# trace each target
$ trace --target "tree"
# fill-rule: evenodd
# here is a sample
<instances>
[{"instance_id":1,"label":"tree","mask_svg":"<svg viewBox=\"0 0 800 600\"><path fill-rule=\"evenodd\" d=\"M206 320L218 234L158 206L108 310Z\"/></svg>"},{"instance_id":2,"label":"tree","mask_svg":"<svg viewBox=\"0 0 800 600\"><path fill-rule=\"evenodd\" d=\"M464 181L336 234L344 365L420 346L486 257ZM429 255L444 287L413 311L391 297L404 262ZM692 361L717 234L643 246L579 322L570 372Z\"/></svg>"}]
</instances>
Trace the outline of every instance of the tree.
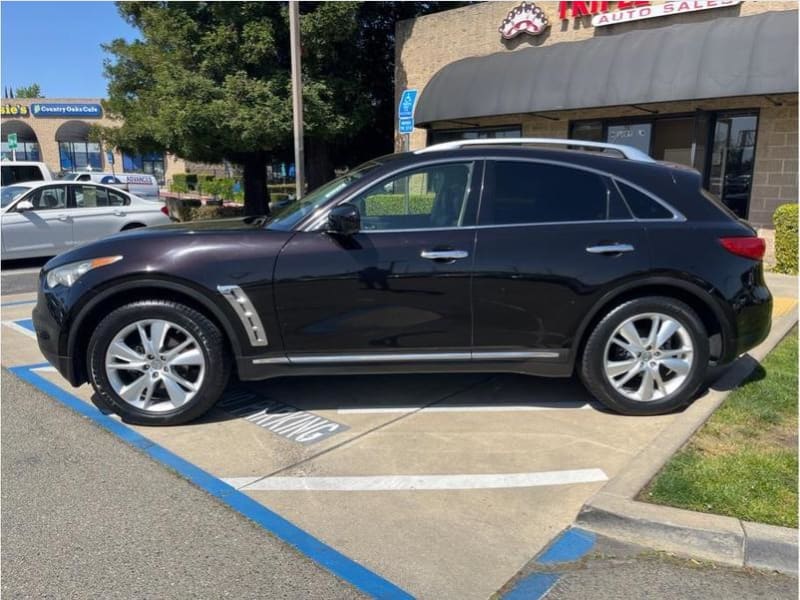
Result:
<instances>
[{"instance_id":1,"label":"tree","mask_svg":"<svg viewBox=\"0 0 800 600\"><path fill-rule=\"evenodd\" d=\"M13 92L13 96L17 98L40 98L44 97L41 91L41 87L38 83L34 83L28 86L19 87Z\"/></svg>"},{"instance_id":2,"label":"tree","mask_svg":"<svg viewBox=\"0 0 800 600\"><path fill-rule=\"evenodd\" d=\"M121 127L101 128L100 133L105 141L127 151L166 151L193 161L216 162L227 160L243 167L246 214L267 214L266 168L271 150L291 139L291 104L289 100L289 62L288 19L285 5L268 2L120 2L117 8L126 20L141 31L141 40L130 42L117 39L103 47L115 57L105 62L105 73L109 80L108 97L103 106L108 114L121 120Z\"/></svg>"},{"instance_id":3,"label":"tree","mask_svg":"<svg viewBox=\"0 0 800 600\"><path fill-rule=\"evenodd\" d=\"M291 157L291 93L288 13L284 2L154 2L118 2L118 10L127 21L141 31L141 39L132 42L116 39L103 47L113 56L104 65L109 84L104 109L123 123L117 128L97 128L103 140L126 151L166 151L190 160L204 162L230 161L243 167L246 214L267 214L266 165L273 156ZM302 2L301 9L304 115L310 189L329 179L335 165L351 165L392 149L394 116L394 27L397 20L460 5L450 2Z\"/></svg>"}]
</instances>

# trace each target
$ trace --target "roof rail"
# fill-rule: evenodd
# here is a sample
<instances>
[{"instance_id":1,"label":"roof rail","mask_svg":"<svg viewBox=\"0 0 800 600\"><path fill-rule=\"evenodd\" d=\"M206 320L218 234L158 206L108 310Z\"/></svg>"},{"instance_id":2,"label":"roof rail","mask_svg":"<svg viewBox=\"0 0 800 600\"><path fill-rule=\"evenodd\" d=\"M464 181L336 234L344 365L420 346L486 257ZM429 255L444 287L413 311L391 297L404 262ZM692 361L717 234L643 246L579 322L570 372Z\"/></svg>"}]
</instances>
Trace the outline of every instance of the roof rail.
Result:
<instances>
[{"instance_id":1,"label":"roof rail","mask_svg":"<svg viewBox=\"0 0 800 600\"><path fill-rule=\"evenodd\" d=\"M631 146L618 144L571 139L551 138L491 138L489 139L479 139L457 140L433 145L414 152L417 154L456 149L466 146L472 146L522 144L556 145L567 146L573 146L613 150L619 152L625 159L643 162L657 162L645 152Z\"/></svg>"}]
</instances>

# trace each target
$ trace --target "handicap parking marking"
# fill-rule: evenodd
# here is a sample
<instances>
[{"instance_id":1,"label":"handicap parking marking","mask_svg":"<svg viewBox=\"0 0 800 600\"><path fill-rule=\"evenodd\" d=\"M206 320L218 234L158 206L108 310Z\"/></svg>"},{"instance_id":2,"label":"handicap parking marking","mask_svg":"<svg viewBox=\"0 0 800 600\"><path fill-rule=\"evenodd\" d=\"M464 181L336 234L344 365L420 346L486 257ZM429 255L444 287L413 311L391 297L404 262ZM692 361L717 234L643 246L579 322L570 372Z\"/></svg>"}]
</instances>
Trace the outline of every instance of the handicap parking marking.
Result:
<instances>
[{"instance_id":1,"label":"handicap parking marking","mask_svg":"<svg viewBox=\"0 0 800 600\"><path fill-rule=\"evenodd\" d=\"M136 431L40 376L37 372L49 367L48 362L29 365L11 367L10 371L39 390L128 443L138 448L163 465L175 471L234 510L253 521L278 538L287 543L341 579L367 594L379 598L413 599L412 595L308 533L263 505L192 463L150 440Z\"/></svg>"},{"instance_id":2,"label":"handicap parking marking","mask_svg":"<svg viewBox=\"0 0 800 600\"><path fill-rule=\"evenodd\" d=\"M3 321L2 324L28 337L36 339L35 329L31 318L27 318L25 319L20 319Z\"/></svg>"},{"instance_id":3,"label":"handicap parking marking","mask_svg":"<svg viewBox=\"0 0 800 600\"><path fill-rule=\"evenodd\" d=\"M225 395L217 405L219 409L233 416L242 418L246 421L263 428L289 440L303 444L314 444L349 429L347 425L342 424L276 400L266 398L249 390L245 391L238 390Z\"/></svg>"},{"instance_id":4,"label":"handicap parking marking","mask_svg":"<svg viewBox=\"0 0 800 600\"><path fill-rule=\"evenodd\" d=\"M504 489L605 482L609 479L601 468L582 469L524 473L435 475L346 476L334 477L298 476L297 477L267 476L260 478L224 478L230 485L244 491L402 491L447 490Z\"/></svg>"}]
</instances>

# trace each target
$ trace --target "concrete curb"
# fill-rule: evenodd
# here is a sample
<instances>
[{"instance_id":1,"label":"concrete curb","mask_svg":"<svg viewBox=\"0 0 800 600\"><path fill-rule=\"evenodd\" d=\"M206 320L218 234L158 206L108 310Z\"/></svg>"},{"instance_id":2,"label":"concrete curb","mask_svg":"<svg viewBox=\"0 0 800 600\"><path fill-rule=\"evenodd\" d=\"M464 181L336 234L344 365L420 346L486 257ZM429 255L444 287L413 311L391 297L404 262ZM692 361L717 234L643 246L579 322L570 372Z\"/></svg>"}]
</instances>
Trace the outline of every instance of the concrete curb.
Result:
<instances>
[{"instance_id":1,"label":"concrete curb","mask_svg":"<svg viewBox=\"0 0 800 600\"><path fill-rule=\"evenodd\" d=\"M645 449L636 456L621 474L611 480L583 506L576 520L577 526L611 537L647 546L655 549L736 566L744 566L777 571L797 576L798 572L798 530L746 522L738 519L640 502L633 499L705 422L727 396L789 332L797 321L797 314L793 312L775 321L770 334L764 342L726 369L707 394L687 409Z\"/></svg>"}]
</instances>

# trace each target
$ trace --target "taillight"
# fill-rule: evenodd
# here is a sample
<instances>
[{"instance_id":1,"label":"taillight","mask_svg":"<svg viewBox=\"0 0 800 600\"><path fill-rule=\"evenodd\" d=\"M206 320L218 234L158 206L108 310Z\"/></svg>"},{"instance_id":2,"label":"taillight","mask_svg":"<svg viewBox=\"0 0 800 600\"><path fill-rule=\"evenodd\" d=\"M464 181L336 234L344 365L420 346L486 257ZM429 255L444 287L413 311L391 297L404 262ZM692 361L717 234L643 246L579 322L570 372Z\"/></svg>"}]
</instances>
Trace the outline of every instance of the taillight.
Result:
<instances>
[{"instance_id":1,"label":"taillight","mask_svg":"<svg viewBox=\"0 0 800 600\"><path fill-rule=\"evenodd\" d=\"M160 210L163 214L169 217L169 210L166 204L162 206Z\"/></svg>"},{"instance_id":2,"label":"taillight","mask_svg":"<svg viewBox=\"0 0 800 600\"><path fill-rule=\"evenodd\" d=\"M765 240L758 237L752 236L750 237L728 237L720 238L720 242L724 248L735 255L754 260L762 260L766 247Z\"/></svg>"}]
</instances>

